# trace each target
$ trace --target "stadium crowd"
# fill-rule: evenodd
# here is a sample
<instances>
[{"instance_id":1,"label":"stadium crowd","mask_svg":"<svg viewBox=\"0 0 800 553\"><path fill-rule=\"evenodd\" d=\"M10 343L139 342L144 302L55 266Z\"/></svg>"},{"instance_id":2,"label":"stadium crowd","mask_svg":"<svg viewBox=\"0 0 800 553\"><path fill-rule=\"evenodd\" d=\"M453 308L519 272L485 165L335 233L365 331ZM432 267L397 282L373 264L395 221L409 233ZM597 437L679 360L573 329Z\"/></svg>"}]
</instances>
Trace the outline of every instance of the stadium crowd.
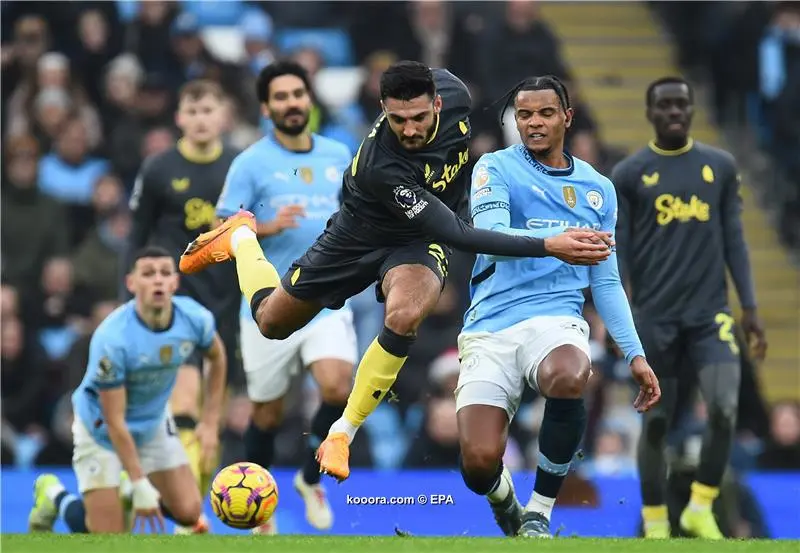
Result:
<instances>
[{"instance_id":1,"label":"stadium crowd","mask_svg":"<svg viewBox=\"0 0 800 553\"><path fill-rule=\"evenodd\" d=\"M92 330L117 306L122 252L131 224L127 201L143 159L169 148L177 138L173 120L176 90L187 80L202 77L218 80L227 92L227 140L240 149L257 140L268 124L260 118L253 82L259 70L278 56L292 56L316 76L327 67L360 67L364 80L344 105L327 106L320 90L311 123L316 131L356 149L365 130L378 114L377 82L382 70L395 60L408 58L451 69L469 84L475 104L470 162L506 143L496 110L483 110L527 74L556 74L578 95L558 41L534 2L461 3L423 2L381 3L321 2L311 11L303 3L117 2L2 3L2 464L7 465L69 465L71 457L71 392L83 377ZM715 99L719 119L727 117L728 93L738 93L764 148L775 159L782 193L781 231L788 245L800 246L800 169L796 152L800 151L800 10L792 2L771 6L750 1L735 9L716 3L657 4L654 8L674 35L687 73L708 70L717 91ZM458 451L454 389L459 367L455 344L468 298L467 281L473 259L462 254L451 261L450 281L433 315L425 321L412 354L395 387L393 397L371 417L352 450L353 466L396 467L456 467ZM579 473L585 475L636 475L634 450L639 428L626 367L606 341L605 328L589 302L585 311L592 328L594 373L590 395L590 419ZM800 409L794 404L775 405L769 418L755 386L750 386L740 419L741 439L731 462L734 468L800 468ZM290 397L290 407L278 446L277 465L297 464L303 448L299 437L318 400L314 386L299 377ZM607 174L624 153L600 141L592 115L580 97L576 97L576 118L568 138L571 152ZM536 467L536 434L543 406L532 394L514 422L505 464L511 468ZM241 458L249 407L241 374L232 374L223 441L223 463ZM354 306L361 351L382 325L381 308L370 289L356 299ZM675 450L688 459L704 424L702 404L688 398ZM244 49L238 61L212 48L205 30L220 25L236 30ZM725 21L714 35L704 23L711 17ZM730 55L730 43L741 49L742 57ZM702 18L685 16L689 10L702 10Z\"/></svg>"}]
</instances>

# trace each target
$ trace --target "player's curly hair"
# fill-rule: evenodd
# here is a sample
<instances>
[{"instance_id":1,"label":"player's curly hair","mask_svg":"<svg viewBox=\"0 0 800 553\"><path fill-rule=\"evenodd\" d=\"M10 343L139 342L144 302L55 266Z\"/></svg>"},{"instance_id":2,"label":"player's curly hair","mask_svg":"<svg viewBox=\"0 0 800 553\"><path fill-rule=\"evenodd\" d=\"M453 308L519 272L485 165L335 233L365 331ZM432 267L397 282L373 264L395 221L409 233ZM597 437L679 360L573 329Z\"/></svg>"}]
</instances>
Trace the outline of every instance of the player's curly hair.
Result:
<instances>
[{"instance_id":1,"label":"player's curly hair","mask_svg":"<svg viewBox=\"0 0 800 553\"><path fill-rule=\"evenodd\" d=\"M312 90L308 72L297 62L290 60L279 60L268 65L261 70L257 78L256 85L256 94L260 103L266 103L269 99L269 91L272 80L285 75L292 75L301 79L310 95Z\"/></svg>"},{"instance_id":2,"label":"player's curly hair","mask_svg":"<svg viewBox=\"0 0 800 553\"><path fill-rule=\"evenodd\" d=\"M521 81L500 98L493 103L490 107L498 104L502 101L502 107L499 112L500 125L504 127L503 116L506 111L514 102L519 92L525 91L546 90L553 90L556 94L559 100L560 105L565 112L572 107L570 98L566 87L560 79L552 75L546 75L542 76L534 76L526 78Z\"/></svg>"}]
</instances>

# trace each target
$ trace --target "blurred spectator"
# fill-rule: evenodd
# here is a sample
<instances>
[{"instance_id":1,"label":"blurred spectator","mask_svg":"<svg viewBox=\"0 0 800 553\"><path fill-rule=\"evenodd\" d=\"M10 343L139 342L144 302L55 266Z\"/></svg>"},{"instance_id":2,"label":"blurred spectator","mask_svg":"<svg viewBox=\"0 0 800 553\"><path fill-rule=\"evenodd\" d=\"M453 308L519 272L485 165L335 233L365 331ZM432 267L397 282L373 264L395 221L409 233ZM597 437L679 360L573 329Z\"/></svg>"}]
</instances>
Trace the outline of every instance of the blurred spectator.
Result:
<instances>
[{"instance_id":1,"label":"blurred spectator","mask_svg":"<svg viewBox=\"0 0 800 553\"><path fill-rule=\"evenodd\" d=\"M428 380L430 388L428 397L423 400L424 413L418 434L411 437L410 446L403 463L405 468L437 468L454 467L458 465L459 448L458 427L456 415L456 405L454 395L459 373L459 363L457 350L442 354L432 365Z\"/></svg>"},{"instance_id":2,"label":"blurred spectator","mask_svg":"<svg viewBox=\"0 0 800 553\"><path fill-rule=\"evenodd\" d=\"M39 340L51 359L58 359L64 356L77 338L89 314L90 307L88 298L75 289L73 265L68 258L52 258L46 262L42 275L40 295L35 304L31 305L31 320L38 331Z\"/></svg>"},{"instance_id":3,"label":"blurred spectator","mask_svg":"<svg viewBox=\"0 0 800 553\"><path fill-rule=\"evenodd\" d=\"M39 151L37 142L31 136L19 136L6 141L2 177L2 238L1 236L4 278L19 290L24 297L30 296L36 286L35 282L42 273L45 262L49 257L67 255L70 245L70 226L65 209L58 201L41 193L37 184Z\"/></svg>"},{"instance_id":4,"label":"blurred spectator","mask_svg":"<svg viewBox=\"0 0 800 553\"><path fill-rule=\"evenodd\" d=\"M74 118L67 121L55 144L55 151L43 157L39 165L39 187L43 193L69 204L86 205L90 204L96 181L110 169L107 160L91 157L86 129L83 120Z\"/></svg>"},{"instance_id":5,"label":"blurred spectator","mask_svg":"<svg viewBox=\"0 0 800 553\"><path fill-rule=\"evenodd\" d=\"M498 99L517 82L529 75L551 74L563 80L569 80L569 74L561 54L560 43L547 24L540 17L538 4L531 0L510 0L505 3L505 18L501 21L493 22L482 36L477 62L480 69L480 86L487 98Z\"/></svg>"},{"instance_id":6,"label":"blurred spectator","mask_svg":"<svg viewBox=\"0 0 800 553\"><path fill-rule=\"evenodd\" d=\"M601 431L594 445L594 451L590 460L581 465L581 472L590 477L636 477L638 470L629 444L625 435L621 432L609 427Z\"/></svg>"},{"instance_id":7,"label":"blurred spectator","mask_svg":"<svg viewBox=\"0 0 800 553\"><path fill-rule=\"evenodd\" d=\"M0 390L2 394L2 418L19 432L27 432L34 427L47 423L42 419L44 411L31 408L40 403L46 384L48 362L40 348L25 333L25 327L18 318L3 318L0 324L0 356L3 360L0 364Z\"/></svg>"},{"instance_id":8,"label":"blurred spectator","mask_svg":"<svg viewBox=\"0 0 800 553\"><path fill-rule=\"evenodd\" d=\"M36 456L35 463L41 466L67 466L71 464L73 449L73 440L72 427L74 416L71 400L71 393L60 398L56 405L52 416L49 435Z\"/></svg>"},{"instance_id":9,"label":"blurred spectator","mask_svg":"<svg viewBox=\"0 0 800 553\"><path fill-rule=\"evenodd\" d=\"M785 402L774 405L771 415L771 430L763 451L758 460L759 468L770 470L800 470L800 406L794 402Z\"/></svg>"},{"instance_id":10,"label":"blurred spectator","mask_svg":"<svg viewBox=\"0 0 800 553\"><path fill-rule=\"evenodd\" d=\"M69 59L63 54L56 52L50 52L41 56L37 62L36 74L23 81L14 92L6 105L10 118L8 131L12 134L34 133L47 144L54 136L52 127L45 129L43 134L36 126L37 120L30 116L43 107L41 103L52 99L56 90L66 96L60 102L72 116L81 120L84 125L88 147L93 150L100 142L102 129L97 111L91 104L85 90L71 72Z\"/></svg>"},{"instance_id":11,"label":"blurred spectator","mask_svg":"<svg viewBox=\"0 0 800 553\"><path fill-rule=\"evenodd\" d=\"M122 34L114 34L104 13L96 9L89 9L81 13L78 20L78 29L79 47L73 58L73 66L80 77L87 93L88 99L95 105L99 106L102 102L103 95L102 90L103 74L107 65L122 49Z\"/></svg>"},{"instance_id":12,"label":"blurred spectator","mask_svg":"<svg viewBox=\"0 0 800 553\"><path fill-rule=\"evenodd\" d=\"M138 14L133 22L127 26L125 45L125 50L134 54L142 64L145 73L153 73L170 74L178 70L178 64L170 46L170 29L177 4L158 0L149 0L138 4Z\"/></svg>"},{"instance_id":13,"label":"blurred spectator","mask_svg":"<svg viewBox=\"0 0 800 553\"><path fill-rule=\"evenodd\" d=\"M616 164L624 158L624 153L603 144L598 138L595 132L591 130L585 130L571 133L570 147L569 150L571 154L588 163L596 170L605 176L610 176L611 171Z\"/></svg>"},{"instance_id":14,"label":"blurred spectator","mask_svg":"<svg viewBox=\"0 0 800 553\"><path fill-rule=\"evenodd\" d=\"M12 318L19 317L19 295L17 289L5 283L0 286L0 320L7 318Z\"/></svg>"},{"instance_id":15,"label":"blurred spectator","mask_svg":"<svg viewBox=\"0 0 800 553\"><path fill-rule=\"evenodd\" d=\"M2 68L3 72L2 87L3 108L7 107L9 98L22 82L31 82L35 79L36 65L39 59L47 50L50 46L51 39L47 22L41 17L30 15L19 18L14 26L12 41L3 44L2 53ZM8 129L7 117L3 117L3 130Z\"/></svg>"},{"instance_id":16,"label":"blurred spectator","mask_svg":"<svg viewBox=\"0 0 800 553\"><path fill-rule=\"evenodd\" d=\"M128 212L119 208L113 213L108 215L100 220L96 228L88 235L86 239L78 248L73 258L73 263L75 267L75 285L85 289L94 298L100 300L109 300L114 298L119 290L119 282L120 268L123 262L124 246L131 227L131 218Z\"/></svg>"},{"instance_id":17,"label":"blurred spectator","mask_svg":"<svg viewBox=\"0 0 800 553\"><path fill-rule=\"evenodd\" d=\"M174 146L176 138L172 130L166 127L154 127L144 137L142 144L141 158L144 160L151 156L160 154Z\"/></svg>"}]
</instances>

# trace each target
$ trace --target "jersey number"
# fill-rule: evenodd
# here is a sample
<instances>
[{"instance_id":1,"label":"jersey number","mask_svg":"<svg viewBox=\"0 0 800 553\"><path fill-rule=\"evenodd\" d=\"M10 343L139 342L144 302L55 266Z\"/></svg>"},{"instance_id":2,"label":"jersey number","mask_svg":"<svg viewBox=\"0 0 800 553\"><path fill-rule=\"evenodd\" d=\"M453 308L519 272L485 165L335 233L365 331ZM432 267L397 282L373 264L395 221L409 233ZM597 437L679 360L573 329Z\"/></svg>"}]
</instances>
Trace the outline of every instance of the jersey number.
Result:
<instances>
[{"instance_id":1,"label":"jersey number","mask_svg":"<svg viewBox=\"0 0 800 553\"><path fill-rule=\"evenodd\" d=\"M733 354L738 355L739 353L739 347L736 341L735 335L732 331L732 327L734 323L734 318L728 314L720 312L715 317L715 323L719 325L718 334L720 341L727 343Z\"/></svg>"}]
</instances>

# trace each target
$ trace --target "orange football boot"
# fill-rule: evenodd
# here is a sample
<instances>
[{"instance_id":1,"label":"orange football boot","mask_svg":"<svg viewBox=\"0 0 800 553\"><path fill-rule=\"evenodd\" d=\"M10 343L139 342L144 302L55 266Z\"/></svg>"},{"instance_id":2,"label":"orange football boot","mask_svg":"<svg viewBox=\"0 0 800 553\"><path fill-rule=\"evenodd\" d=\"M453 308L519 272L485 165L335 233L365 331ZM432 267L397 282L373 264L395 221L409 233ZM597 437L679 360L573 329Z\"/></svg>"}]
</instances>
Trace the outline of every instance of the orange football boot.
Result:
<instances>
[{"instance_id":1,"label":"orange football boot","mask_svg":"<svg viewBox=\"0 0 800 553\"><path fill-rule=\"evenodd\" d=\"M212 264L225 262L232 259L231 238L233 231L242 226L247 226L255 233L256 229L255 218L253 214L245 210L241 210L226 220L218 227L210 231L201 234L192 242L188 246L180 258L179 266L181 273L190 274L200 272Z\"/></svg>"},{"instance_id":2,"label":"orange football boot","mask_svg":"<svg viewBox=\"0 0 800 553\"><path fill-rule=\"evenodd\" d=\"M320 465L320 472L330 475L340 482L344 481L348 478L350 473L349 466L349 440L347 434L343 433L332 433L322 442L317 451L316 458Z\"/></svg>"}]
</instances>

